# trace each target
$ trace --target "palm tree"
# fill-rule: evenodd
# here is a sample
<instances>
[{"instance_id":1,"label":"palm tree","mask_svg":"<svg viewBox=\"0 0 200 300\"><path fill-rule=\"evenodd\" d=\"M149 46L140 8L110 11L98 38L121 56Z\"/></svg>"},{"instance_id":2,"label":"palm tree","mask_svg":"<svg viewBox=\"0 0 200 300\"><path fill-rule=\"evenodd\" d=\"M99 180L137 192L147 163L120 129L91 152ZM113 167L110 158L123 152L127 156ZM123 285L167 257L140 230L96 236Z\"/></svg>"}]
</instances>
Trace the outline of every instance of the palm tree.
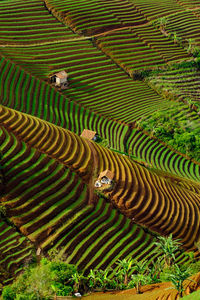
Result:
<instances>
[{"instance_id":1,"label":"palm tree","mask_svg":"<svg viewBox=\"0 0 200 300\"><path fill-rule=\"evenodd\" d=\"M163 237L161 236L157 239L159 240L158 242L154 242L155 245L160 247L162 251L164 256L165 266L167 267L171 266L172 261L175 261L175 253L182 244L178 241L180 240L173 240L172 235L171 233L168 237Z\"/></svg>"}]
</instances>

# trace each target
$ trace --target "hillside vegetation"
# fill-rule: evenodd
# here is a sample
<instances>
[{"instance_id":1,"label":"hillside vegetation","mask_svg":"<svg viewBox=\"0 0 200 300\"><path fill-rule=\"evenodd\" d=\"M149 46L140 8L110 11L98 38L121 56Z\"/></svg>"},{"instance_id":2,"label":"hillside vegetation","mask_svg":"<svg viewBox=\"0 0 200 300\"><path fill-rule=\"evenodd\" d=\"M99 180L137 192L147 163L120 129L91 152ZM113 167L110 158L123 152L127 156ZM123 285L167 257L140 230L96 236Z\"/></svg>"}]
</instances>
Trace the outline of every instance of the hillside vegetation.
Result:
<instances>
[{"instance_id":1,"label":"hillside vegetation","mask_svg":"<svg viewBox=\"0 0 200 300\"><path fill-rule=\"evenodd\" d=\"M164 237L169 237L179 244L173 254L172 276L176 276L180 266L189 264L192 255L193 271L198 272L200 229L200 110L199 87L200 42L199 38L200 0L111 0L107 1L99 0L81 1L69 0L1 0L0 5L0 222L0 284L4 286L13 282L28 265L38 262L38 269L41 256L50 279L50 252L55 252L65 266L72 264L76 274L88 277L94 269L103 283L102 276L108 278L107 289L114 279L117 288L138 287L130 280L136 271L132 269L126 275L132 284L115 277L119 272L119 262L135 261L137 266L147 261L149 271L159 261L165 270L166 262L158 242ZM181 290L155 295L153 299L178 299L178 295L187 294L195 290L198 286L184 283ZM100 186L96 183L101 173L107 170L112 173L112 183ZM53 84L53 77L62 70L68 74L66 86ZM84 129L95 131L98 136L96 141L80 136ZM79 290L72 279L68 294ZM29 272L19 277L18 282L36 271L28 268ZM50 299L56 290L51 287ZM180 272L190 275L184 267ZM195 281L200 282L197 274ZM159 276L159 280L168 280ZM82 290L87 291L83 283Z\"/></svg>"}]
</instances>

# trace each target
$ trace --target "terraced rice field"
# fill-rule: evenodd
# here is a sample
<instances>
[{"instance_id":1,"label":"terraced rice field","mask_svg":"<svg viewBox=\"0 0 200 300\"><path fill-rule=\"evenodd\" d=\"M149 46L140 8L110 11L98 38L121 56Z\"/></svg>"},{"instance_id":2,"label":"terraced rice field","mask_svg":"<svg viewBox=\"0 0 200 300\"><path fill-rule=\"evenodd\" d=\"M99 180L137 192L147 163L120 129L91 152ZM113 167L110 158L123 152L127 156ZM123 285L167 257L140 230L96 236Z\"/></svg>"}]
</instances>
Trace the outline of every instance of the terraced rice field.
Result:
<instances>
[{"instance_id":1,"label":"terraced rice field","mask_svg":"<svg viewBox=\"0 0 200 300\"><path fill-rule=\"evenodd\" d=\"M178 0L178 3L183 6L187 8L195 8L200 6L200 1L198 0Z\"/></svg>"},{"instance_id":2,"label":"terraced rice field","mask_svg":"<svg viewBox=\"0 0 200 300\"><path fill-rule=\"evenodd\" d=\"M45 163L41 163L44 169L38 173L34 168L39 164L36 162L30 166L32 176L29 180L35 184L27 191L27 195L32 199L29 204L25 193L23 200L16 198L16 212L20 213L19 205L32 208L33 212L29 218L31 225L23 226L19 229L25 234L27 234L32 241L39 241L40 237L34 234L35 240L31 234L35 223L39 228L39 232L43 223L39 223L37 219L38 214L37 210L39 198L35 196L35 205L33 200L34 196L32 193L38 193L36 186L42 194L47 185L47 195L51 186L46 184L45 187L37 181L37 177L42 178L37 174L46 174L47 179L50 171L53 176L56 167L51 166L51 161L55 159L79 174L91 188L91 192L94 193L94 182L100 172L106 169L111 170L114 174L115 185L112 191L106 193L111 201L120 209L120 211L131 219L134 218L136 222L144 225L153 230L165 235L172 232L174 237L181 239L187 249L195 249L194 242L198 240L200 234L198 225L199 221L199 213L200 187L198 183L182 179L179 177L174 178L169 176L159 176L127 158L126 156L120 155L98 145L91 141L86 147L86 139L76 137L76 135L58 128L50 124L46 124L46 129L49 125L49 130L45 129L46 135L41 140L41 134L44 130L45 122L34 119L27 115L25 116L11 110L3 108L1 118L2 126L8 129L14 136L40 151L47 154L52 159L39 155L39 161L45 159ZM22 215L22 220L13 218L12 212L8 214L18 227L23 220L27 220L26 213ZM31 127L36 128L27 124L38 123L37 129L38 135L31 134ZM52 201L44 202L44 212L40 222L45 222L45 215L47 210L45 205L51 205ZM93 198L85 191L85 196L90 204ZM53 136L59 137L55 142L55 146L50 144ZM90 174L89 178L84 176L86 170L90 170ZM12 207L13 200L8 199L6 203ZM18 194L20 193L20 186L24 187L25 181L20 182ZM81 148L81 156L76 155ZM52 189L55 185L55 178L53 181ZM77 141L84 144L78 146ZM68 175L63 170L65 178ZM63 139L59 138L62 132ZM71 136L71 142L69 143L69 136ZM61 198L56 196L56 201ZM79 194L82 189L79 186ZM87 160L82 160L83 156ZM48 170L47 175L44 170ZM62 182L60 178L58 184ZM9 184L8 189L12 189ZM25 157L24 153L21 157ZM72 185L77 186L73 182ZM29 134L27 137L27 130Z\"/></svg>"},{"instance_id":3,"label":"terraced rice field","mask_svg":"<svg viewBox=\"0 0 200 300\"><path fill-rule=\"evenodd\" d=\"M177 45L173 44L168 38L162 35L159 31L155 31L155 38L150 42L146 37L148 34L153 35L154 29L150 26L145 27L140 30L136 27L136 33L134 29L125 29L117 31L100 36L95 39L97 47L100 49L108 56L118 65L128 73L131 75L136 70L148 69L152 68L156 66L161 66L167 63L179 61L185 59L185 60L189 59L188 53L183 49ZM155 39L160 39L162 45L160 45L158 40ZM141 33L137 35L137 31Z\"/></svg>"},{"instance_id":4,"label":"terraced rice field","mask_svg":"<svg viewBox=\"0 0 200 300\"><path fill-rule=\"evenodd\" d=\"M43 152L45 152L50 156L65 165L78 172L80 176L89 178L91 176L92 172L90 161L93 159L90 147L86 141L72 132L43 121L37 118L32 117L28 115L19 113L9 109L1 107L1 121L12 129L14 129L16 134L20 136L20 139L22 139L31 146L36 148Z\"/></svg>"},{"instance_id":5,"label":"terraced rice field","mask_svg":"<svg viewBox=\"0 0 200 300\"><path fill-rule=\"evenodd\" d=\"M8 282L20 272L22 265L31 258L33 247L41 247L44 253L53 248L59 249L66 258L66 262L75 264L86 273L92 268L116 268L116 260L131 256L139 260L148 259L150 264L160 253L153 244L156 235L167 235L172 233L174 238L179 238L187 250L193 250L199 258L196 243L200 238L200 165L135 127L136 121L142 117L146 117L160 109L168 110L173 102L167 99L179 100L189 97L199 102L199 69L190 70L186 67L178 70L167 70L166 65L192 60L193 56L182 47L186 45L185 39L194 38L198 44L199 20L200 16L199 1L179 0L156 1L152 0L93 0L89 1L29 0L26 3L20 0L0 1L0 103L0 155L0 203L6 210L6 215L15 227L8 225L4 219L0 221L0 260L1 282ZM94 185L99 173L106 169L112 170L114 177L114 184L110 190L101 190L101 196L97 196ZM62 91L50 85L50 75L63 70L68 73L69 87ZM105 148L95 142L79 137L84 128L96 131L112 149ZM179 103L179 113L173 116L180 119L187 114L188 121L198 125L199 115L195 112L190 111L186 105ZM163 17L167 17L166 33L152 25L152 21ZM142 80L141 71L163 68L157 76ZM174 32L185 40L183 45L176 43L166 35ZM179 250L176 254L179 263L184 258Z\"/></svg>"},{"instance_id":6,"label":"terraced rice field","mask_svg":"<svg viewBox=\"0 0 200 300\"><path fill-rule=\"evenodd\" d=\"M18 232L4 221L0 217L0 283L5 284L11 282L13 278L21 271L26 263L31 260L33 251L33 247L29 240Z\"/></svg>"},{"instance_id":7,"label":"terraced rice field","mask_svg":"<svg viewBox=\"0 0 200 300\"><path fill-rule=\"evenodd\" d=\"M66 261L70 263L74 263L87 272L91 268L104 268L108 266L113 266L117 259L121 259L130 255L139 259L149 259L149 261L159 255L152 243L155 238L121 214L108 203L101 199L96 200L93 204L88 205L89 193L88 189L81 179L73 172L45 154L28 146L17 138L8 130L3 126L1 132L1 147L3 155L2 163L6 180L6 187L3 204L7 209L7 214L12 221L20 230L25 235L33 242L41 247L45 251L53 247L60 248L67 258ZM180 251L176 254L181 257Z\"/></svg>"},{"instance_id":8,"label":"terraced rice field","mask_svg":"<svg viewBox=\"0 0 200 300\"><path fill-rule=\"evenodd\" d=\"M24 3L20 0L12 1L6 1L0 1L0 45L19 45L40 44L40 43L60 41L74 38L74 33L70 29L66 27L57 20L53 15L49 13L47 8L45 8L43 1L37 0L29 0Z\"/></svg>"},{"instance_id":9,"label":"terraced rice field","mask_svg":"<svg viewBox=\"0 0 200 300\"><path fill-rule=\"evenodd\" d=\"M185 11L172 15L168 16L167 21L168 19L166 26L166 31L169 33L176 33L177 37L182 38L185 45L186 47L189 39L190 39L194 42L199 46L200 44L199 32L200 20L200 9L192 11Z\"/></svg>"},{"instance_id":10,"label":"terraced rice field","mask_svg":"<svg viewBox=\"0 0 200 300\"><path fill-rule=\"evenodd\" d=\"M128 26L135 26L143 24L148 20L150 20L177 12L185 10L184 4L187 8L187 4L182 1L170 0L162 1L136 0L122 1L124 0L111 0L107 1L101 0L93 0L89 2L82 0L78 2L72 1L71 2L65 1L61 2L58 0L45 0L46 6L51 9L53 14L59 17L69 26L79 33L99 33L106 30ZM195 1L189 3L191 7L196 6Z\"/></svg>"},{"instance_id":11,"label":"terraced rice field","mask_svg":"<svg viewBox=\"0 0 200 300\"><path fill-rule=\"evenodd\" d=\"M94 0L87 2L83 0L77 2L73 1L69 2L62 2L55 0L45 0L46 5L52 12L56 16L63 21L69 26L76 32L80 34L92 35L101 33L105 31L110 30L116 29L128 26L134 26L143 24L146 22L146 18L139 12L135 9L134 4L130 3L130 1L114 0L108 1L98 0Z\"/></svg>"},{"instance_id":12,"label":"terraced rice field","mask_svg":"<svg viewBox=\"0 0 200 300\"><path fill-rule=\"evenodd\" d=\"M114 64L89 41L81 41L71 42L66 43L52 44L49 50L49 45L43 46L23 48L11 48L7 47L2 49L2 54L15 61L23 67L31 71L31 73L43 79L47 79L48 76L62 69L67 70L70 75L70 87L63 94L87 108L100 114L118 121L128 123L132 123L143 115L149 115L157 108L163 109L168 107L168 103L161 98L142 82L134 82L121 72ZM124 48L120 41L128 42L124 49L114 51L110 54L108 49L105 50L105 43L100 40L109 38L107 37L99 37L96 41L101 50L114 59L115 63L122 67L130 76L135 71L139 69L154 66L158 64L164 64L169 61L176 60L185 57L189 58L187 53L149 25L140 30L136 25L137 31L136 33L130 30L125 30L110 34L111 43L118 44L120 48ZM132 53L129 58L124 51L129 51L126 47L130 47ZM129 114L126 113L127 103L129 106ZM119 40L114 39L116 34ZM85 50L83 54L82 48ZM110 102L112 99L112 106ZM152 38L153 34L154 40Z\"/></svg>"},{"instance_id":13,"label":"terraced rice field","mask_svg":"<svg viewBox=\"0 0 200 300\"><path fill-rule=\"evenodd\" d=\"M110 146L124 152L124 144L123 140L127 133L129 127L117 122L116 122L109 118L105 118L79 105L63 96L43 81L37 79L26 72L18 66L3 58L1 59L1 67L0 82L1 86L0 90L1 94L1 103L7 106L29 114L33 115L51 122L64 128L67 128L79 134L83 131L84 128L95 130L99 133L100 136L108 140Z\"/></svg>"},{"instance_id":14,"label":"terraced rice field","mask_svg":"<svg viewBox=\"0 0 200 300\"><path fill-rule=\"evenodd\" d=\"M192 100L194 104L196 103L198 108L199 104L200 93L199 89L200 79L200 72L196 67L192 68L187 67L183 68L171 70L166 70L162 72L155 76L150 76L147 80L154 89L158 91L158 93L163 93L163 90L169 94L169 97L173 97L177 99L185 99L185 101ZM199 120L199 116L194 112L190 112L189 119L193 119ZM199 111L199 109L197 108L194 110Z\"/></svg>"},{"instance_id":15,"label":"terraced rice field","mask_svg":"<svg viewBox=\"0 0 200 300\"><path fill-rule=\"evenodd\" d=\"M117 122L100 117L96 114L93 114L72 102L67 101L66 99L43 82L36 79L28 74L18 67L6 60L2 59L1 79L2 85L2 103L10 107L39 117L80 134L84 128L95 130L103 137L107 139L112 147L121 151L128 150L129 148L130 153L142 160L146 158L148 162L153 165L164 171L170 171L181 176L188 176L189 171L189 178L194 179L199 178L198 173L198 166L192 164L192 171L185 170L177 171L173 161L169 166L169 162L163 162L162 158L155 150L150 154L150 158L147 158L149 155L149 150L146 152L149 142L154 143L146 136L141 133L146 140L143 144L143 149L140 145L140 151L137 150L135 143L131 143L131 146L126 143L126 137L129 131L127 127ZM167 153L172 153L172 151L155 141L156 144ZM185 160L177 154L173 153L174 159L183 162ZM144 115L144 108L138 109L138 118ZM33 105L29 106L26 100L27 98ZM165 102L159 107L163 108L166 107ZM141 94L141 104L142 105L144 99ZM190 165L192 163L186 160L186 165ZM154 110L158 108L158 104L152 108ZM28 88L24 89L24 84L26 84ZM141 87L139 82L137 88ZM141 92L144 92L143 87ZM40 93L40 98L37 97ZM43 106L40 105L42 101ZM190 175L194 173L196 175Z\"/></svg>"},{"instance_id":16,"label":"terraced rice field","mask_svg":"<svg viewBox=\"0 0 200 300\"><path fill-rule=\"evenodd\" d=\"M162 234L173 232L173 236L181 239L186 247L191 247L193 242L191 244L191 237L194 232L194 228L198 229L195 224L190 234L186 219L192 220L186 216L189 211L196 211L196 216L198 219L199 193L199 185L187 182L184 183L180 178L177 180L172 178L168 180L164 178L157 176L152 172L150 172L145 168L139 165L129 161L126 157L114 155L113 153L104 150L104 154L95 144L96 151L102 159L99 167L100 171L103 169L111 169L115 174L115 178L116 185L112 192L107 192L110 198L124 214L131 218L135 218L137 223L143 224L149 228ZM188 233L190 235L190 239L186 242L185 238ZM183 183L184 188L181 187Z\"/></svg>"},{"instance_id":17,"label":"terraced rice field","mask_svg":"<svg viewBox=\"0 0 200 300\"><path fill-rule=\"evenodd\" d=\"M181 48L177 48L177 46L174 42L173 40L169 40L168 37L167 37L162 34L155 28L150 24L144 26L133 29L132 30L142 41L160 54L164 59L168 61L168 62L173 60L174 61L180 59L180 55L186 55L184 52L186 51Z\"/></svg>"},{"instance_id":18,"label":"terraced rice field","mask_svg":"<svg viewBox=\"0 0 200 300\"><path fill-rule=\"evenodd\" d=\"M143 82L134 81L126 75L113 63L104 55L97 50L87 41L80 41L76 42L72 42L55 45L49 50L49 45L45 46L34 47L26 49L20 48L7 48L1 52L21 66L31 71L36 76L47 81L48 76L61 69L67 70L69 74L69 88L61 93L66 97L81 104L83 106L104 116L121 122L132 123L137 119L144 115L150 115L157 108L163 109L168 107L169 103L159 96ZM4 73L8 81L11 75L11 80L15 82L19 80L19 75L15 78L13 73ZM127 104L129 107L129 112L127 115ZM21 78L21 83L26 73ZM6 67L9 72L9 65ZM84 52L79 49L85 49Z\"/></svg>"},{"instance_id":19,"label":"terraced rice field","mask_svg":"<svg viewBox=\"0 0 200 300\"><path fill-rule=\"evenodd\" d=\"M150 138L147 134L145 134L141 131L137 130L133 130L127 141L127 148L130 154L146 162L149 166L159 170L165 171L179 176L188 178L192 180L196 180L198 182L200 178L200 168L199 164L194 163L190 160L185 158L172 150L166 147L155 139Z\"/></svg>"},{"instance_id":20,"label":"terraced rice field","mask_svg":"<svg viewBox=\"0 0 200 300\"><path fill-rule=\"evenodd\" d=\"M91 161L92 157L90 148L86 144L84 139L80 138L71 132L43 121L4 107L2 105L1 110L1 120L13 130L16 130L16 134L20 134L23 139L32 146L40 149L43 151L49 151L48 147L50 147L50 153L52 157L67 163L68 159L66 151L70 149L69 155L74 154L74 159L75 167L78 172L87 173L89 178L91 174L89 169L86 164ZM146 135L140 131L132 130L125 146L129 153L140 159L142 161L146 161L151 166L159 170L169 172L175 175L181 176L198 182L200 177L199 170L199 165L194 163L180 155L175 153L155 140ZM55 143L47 147L40 141L44 141L50 137L54 137L52 136L57 135ZM83 152L79 158L80 162L84 163L84 168L81 163L77 169L77 150L79 147ZM163 156L161 155L163 152L170 156L166 159L166 163L163 163ZM26 134L33 131L35 126L37 129L37 133L30 134L31 138ZM154 146L159 148L161 152L154 151ZM23 123L22 131L17 129ZM73 167L73 160L70 159L71 166ZM75 146L72 152L73 146L70 145L74 142ZM59 149L58 147L57 142L61 143ZM87 156L84 156L84 151L87 152ZM45 137L43 132L44 128L46 133ZM68 148L66 149L66 140L68 144ZM177 168L177 164L181 166L181 168Z\"/></svg>"},{"instance_id":21,"label":"terraced rice field","mask_svg":"<svg viewBox=\"0 0 200 300\"><path fill-rule=\"evenodd\" d=\"M156 1L142 0L128 0L132 3L133 3L137 10L147 17L148 20L152 20L156 18L158 18L169 15L169 14L173 14L174 12L178 12L183 10L184 8L181 6L184 1L174 0Z\"/></svg>"}]
</instances>

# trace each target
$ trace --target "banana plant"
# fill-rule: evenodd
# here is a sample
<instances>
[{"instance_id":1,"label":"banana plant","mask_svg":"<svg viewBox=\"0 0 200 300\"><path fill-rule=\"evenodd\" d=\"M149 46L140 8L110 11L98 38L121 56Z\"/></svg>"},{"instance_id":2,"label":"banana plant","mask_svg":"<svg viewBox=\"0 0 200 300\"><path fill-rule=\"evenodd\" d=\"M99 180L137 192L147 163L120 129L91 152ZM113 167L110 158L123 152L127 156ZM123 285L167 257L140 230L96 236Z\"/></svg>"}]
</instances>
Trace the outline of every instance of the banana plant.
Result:
<instances>
[{"instance_id":1,"label":"banana plant","mask_svg":"<svg viewBox=\"0 0 200 300\"><path fill-rule=\"evenodd\" d=\"M141 274L134 274L136 275L132 275L131 278L132 279L130 283L133 287L134 285L136 289L136 293L138 294L141 294L142 293L141 290L141 286L147 283L149 278L147 278L148 276Z\"/></svg>"},{"instance_id":2,"label":"banana plant","mask_svg":"<svg viewBox=\"0 0 200 300\"><path fill-rule=\"evenodd\" d=\"M195 282L192 280L187 278L190 276L190 273L188 269L184 271L180 269L180 268L177 264L175 265L174 266L173 273L169 274L169 278L180 296L181 298L183 295L183 293L185 289L183 285L184 280L188 279L189 280L193 282Z\"/></svg>"},{"instance_id":3,"label":"banana plant","mask_svg":"<svg viewBox=\"0 0 200 300\"><path fill-rule=\"evenodd\" d=\"M173 261L174 263L175 261L175 253L179 248L182 244L180 243L178 239L174 240L173 239L172 235L171 233L168 237L164 237L160 236L158 239L158 242L154 242L154 244L160 248L162 252L164 257L165 265L166 267L170 267Z\"/></svg>"},{"instance_id":4,"label":"banana plant","mask_svg":"<svg viewBox=\"0 0 200 300\"><path fill-rule=\"evenodd\" d=\"M127 285L128 283L129 275L129 271L131 270L133 262L133 260L130 256L128 259L118 260L117 263L118 267L118 271L121 271L124 275L124 285Z\"/></svg>"},{"instance_id":5,"label":"banana plant","mask_svg":"<svg viewBox=\"0 0 200 300\"><path fill-rule=\"evenodd\" d=\"M82 281L84 278L84 276L77 271L73 274L72 275L69 281L72 281L73 282L73 286L74 292L78 292L80 287L80 285Z\"/></svg>"}]
</instances>

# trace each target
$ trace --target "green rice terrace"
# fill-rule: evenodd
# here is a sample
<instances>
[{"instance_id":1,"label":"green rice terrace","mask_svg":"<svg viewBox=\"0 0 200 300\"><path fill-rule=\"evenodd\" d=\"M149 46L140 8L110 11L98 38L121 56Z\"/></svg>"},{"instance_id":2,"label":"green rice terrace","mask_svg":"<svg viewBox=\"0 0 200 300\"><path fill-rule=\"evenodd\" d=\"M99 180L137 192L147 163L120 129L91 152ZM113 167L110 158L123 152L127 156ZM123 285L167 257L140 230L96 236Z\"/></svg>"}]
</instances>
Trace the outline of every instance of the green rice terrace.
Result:
<instances>
[{"instance_id":1,"label":"green rice terrace","mask_svg":"<svg viewBox=\"0 0 200 300\"><path fill-rule=\"evenodd\" d=\"M81 297L90 300L95 299L170 300L191 299L187 295L195 291L193 299L199 299L200 273L200 1L196 0L29 0L0 0L0 298L7 300L63 299L61 296L79 297L78 293L93 295ZM43 275L47 283L43 286Z\"/></svg>"}]
</instances>

